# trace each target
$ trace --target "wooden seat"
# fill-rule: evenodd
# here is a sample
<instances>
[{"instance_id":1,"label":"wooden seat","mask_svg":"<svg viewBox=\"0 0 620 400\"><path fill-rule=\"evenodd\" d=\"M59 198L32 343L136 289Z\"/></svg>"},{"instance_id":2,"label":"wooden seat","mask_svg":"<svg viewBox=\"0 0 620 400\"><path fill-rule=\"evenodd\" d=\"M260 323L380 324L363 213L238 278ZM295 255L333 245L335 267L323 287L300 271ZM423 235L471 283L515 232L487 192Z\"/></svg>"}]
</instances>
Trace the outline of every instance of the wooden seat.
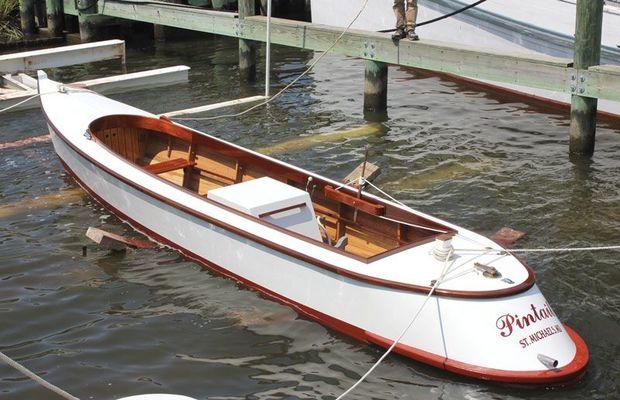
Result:
<instances>
[{"instance_id":1,"label":"wooden seat","mask_svg":"<svg viewBox=\"0 0 620 400\"><path fill-rule=\"evenodd\" d=\"M156 174L160 174L180 169L183 169L195 165L195 162L193 163L185 159L177 158L145 166L143 167L150 172Z\"/></svg>"}]
</instances>

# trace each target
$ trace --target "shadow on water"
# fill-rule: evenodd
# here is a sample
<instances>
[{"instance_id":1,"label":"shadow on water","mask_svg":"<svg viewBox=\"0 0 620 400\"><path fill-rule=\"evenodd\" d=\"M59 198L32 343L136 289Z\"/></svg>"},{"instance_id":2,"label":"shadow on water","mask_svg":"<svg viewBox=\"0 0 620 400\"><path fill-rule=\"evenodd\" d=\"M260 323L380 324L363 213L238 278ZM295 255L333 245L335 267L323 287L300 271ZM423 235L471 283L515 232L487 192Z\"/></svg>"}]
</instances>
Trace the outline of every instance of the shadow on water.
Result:
<instances>
[{"instance_id":1,"label":"shadow on water","mask_svg":"<svg viewBox=\"0 0 620 400\"><path fill-rule=\"evenodd\" d=\"M286 306L265 299L230 280L211 274L166 248L114 254L92 246L84 236L87 226L100 226L117 233L128 233L132 230L91 200L59 201L48 207L26 207L33 199L76 188L65 177L49 143L39 143L27 149L7 149L0 160L0 203L20 205L23 210L0 221L0 349L80 398L106 399L148 392L180 393L202 399L335 398L373 364L382 351L338 334L304 318ZM339 180L360 163L366 143L371 145L370 160L383 170L375 183L406 204L487 235L506 225L527 232L523 247L550 247L620 243L620 131L608 125L599 127L597 151L591 163L572 163L568 158L568 131L566 117L514 99L482 92L477 88L440 77L396 68L390 69L389 114L374 119L362 111L363 62L331 55L317 69L274 103L239 118L210 121L188 121L188 125L250 148L280 147L274 157ZM528 254L543 292L563 320L582 335L590 347L592 361L585 379L572 387L527 389L495 385L463 378L396 356L390 356L351 398L394 399L605 399L617 393L620 355L617 339L620 316L618 255L611 253ZM122 94L113 97L153 112L162 112L263 93L261 64L257 82L241 85L237 78L237 41L205 36L191 41L158 44L150 49L128 51L129 71L181 64L190 65L190 84ZM274 46L272 91L278 90L304 71L313 53ZM46 129L38 111L4 115L0 129L9 141L40 134ZM43 391L0 365L0 398L5 399L41 398ZM117 62L107 62L57 69L56 76L68 82L119 73ZM354 129L366 126L380 126L371 133ZM316 142L334 131L344 135ZM80 255L85 244L89 250L86 258Z\"/></svg>"}]
</instances>

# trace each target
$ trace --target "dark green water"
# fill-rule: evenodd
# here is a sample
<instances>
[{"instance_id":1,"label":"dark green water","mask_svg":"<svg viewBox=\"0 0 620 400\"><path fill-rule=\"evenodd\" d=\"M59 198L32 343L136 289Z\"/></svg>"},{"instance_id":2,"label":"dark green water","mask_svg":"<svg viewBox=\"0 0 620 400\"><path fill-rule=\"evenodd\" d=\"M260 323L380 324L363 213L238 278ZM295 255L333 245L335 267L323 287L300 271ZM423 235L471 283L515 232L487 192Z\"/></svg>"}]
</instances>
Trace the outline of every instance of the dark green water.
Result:
<instances>
[{"instance_id":1,"label":"dark green water","mask_svg":"<svg viewBox=\"0 0 620 400\"><path fill-rule=\"evenodd\" d=\"M0 251L0 350L81 399L109 399L149 392L179 393L202 399L333 399L364 373L381 354L380 350L359 343L298 316L295 312L202 269L167 249L131 251L124 255L110 254L91 245L84 235L87 226L100 226L120 234L132 231L87 197L67 200L51 206L8 214L6 204L30 204L33 198L77 187L64 173L49 142L0 152ZM360 162L365 144L371 144L370 160L383 168L376 183L407 204L487 235L507 225L528 233L523 247L547 247L620 244L620 127L599 126L596 154L591 164L573 164L567 159L568 131L566 116L468 86L398 68L390 68L389 117L377 134L325 143L277 154L278 158L334 178L341 178ZM560 317L583 336L591 350L591 364L584 379L572 387L527 389L502 386L467 379L391 355L351 398L368 399L610 399L617 396L620 372L619 351L620 311L618 253L528 254L542 289ZM232 120L193 122L188 124L253 149L304 136L351 128L365 123L362 111L363 68L360 61L329 55L317 71L266 109ZM156 113L262 93L262 83L240 88L236 63L237 45L235 40L208 38L191 42L158 44L156 49L129 51L129 71L181 64L192 66L189 85L122 94L114 97ZM43 134L46 128L39 110L1 115L0 142ZM51 399L48 393L7 367L0 364L0 399ZM302 71L313 54L276 46L274 50L274 89L281 87ZM54 71L55 79L70 81L119 73L118 62L106 62ZM82 245L89 245L88 256L82 257Z\"/></svg>"}]
</instances>

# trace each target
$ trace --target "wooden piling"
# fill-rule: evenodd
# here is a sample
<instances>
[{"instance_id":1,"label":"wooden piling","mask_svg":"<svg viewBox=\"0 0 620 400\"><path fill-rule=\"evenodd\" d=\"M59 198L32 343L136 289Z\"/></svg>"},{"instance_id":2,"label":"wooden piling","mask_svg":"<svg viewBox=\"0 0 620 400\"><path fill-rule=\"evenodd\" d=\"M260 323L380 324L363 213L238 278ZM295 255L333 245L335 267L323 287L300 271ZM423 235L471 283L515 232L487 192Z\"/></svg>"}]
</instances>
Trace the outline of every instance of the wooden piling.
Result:
<instances>
[{"instance_id":1,"label":"wooden piling","mask_svg":"<svg viewBox=\"0 0 620 400\"><path fill-rule=\"evenodd\" d=\"M379 113L385 112L387 108L388 65L386 63L369 60L365 60L365 74L364 97L364 111Z\"/></svg>"},{"instance_id":2,"label":"wooden piling","mask_svg":"<svg viewBox=\"0 0 620 400\"><path fill-rule=\"evenodd\" d=\"M97 40L99 35L98 36L99 25L96 20L97 10L97 0L78 0L77 4L80 38L82 42L89 42Z\"/></svg>"},{"instance_id":3,"label":"wooden piling","mask_svg":"<svg viewBox=\"0 0 620 400\"><path fill-rule=\"evenodd\" d=\"M64 17L64 24L65 30L69 33L78 33L79 31L79 21L77 16L76 15L66 14L65 12ZM64 9L63 7L63 11L64 13Z\"/></svg>"},{"instance_id":4,"label":"wooden piling","mask_svg":"<svg viewBox=\"0 0 620 400\"><path fill-rule=\"evenodd\" d=\"M166 41L166 37L165 26L157 24L153 24L153 40L157 42L164 42Z\"/></svg>"},{"instance_id":5,"label":"wooden piling","mask_svg":"<svg viewBox=\"0 0 620 400\"><path fill-rule=\"evenodd\" d=\"M55 37L61 36L63 32L64 28L65 22L63 11L63 0L45 0L46 4L47 14L47 23L48 29L50 36Z\"/></svg>"},{"instance_id":6,"label":"wooden piling","mask_svg":"<svg viewBox=\"0 0 620 400\"><path fill-rule=\"evenodd\" d=\"M35 0L35 12L36 20L38 28L46 28L47 26L46 7L46 1L44 0Z\"/></svg>"},{"instance_id":7,"label":"wooden piling","mask_svg":"<svg viewBox=\"0 0 620 400\"><path fill-rule=\"evenodd\" d=\"M253 81L256 77L256 52L255 45L251 40L239 39L239 62L240 78L245 81ZM239 22L238 27L239 31L242 31L244 27L244 23L243 19L247 16L251 16L255 15L255 7L254 0L238 0L238 8Z\"/></svg>"},{"instance_id":8,"label":"wooden piling","mask_svg":"<svg viewBox=\"0 0 620 400\"><path fill-rule=\"evenodd\" d=\"M36 33L35 14L35 0L20 0L19 3L21 26L22 32L26 35L32 35Z\"/></svg>"},{"instance_id":9,"label":"wooden piling","mask_svg":"<svg viewBox=\"0 0 620 400\"><path fill-rule=\"evenodd\" d=\"M585 91L584 86L588 84L586 76L579 74L579 70L587 70L589 67L600 64L602 25L604 0L577 0L574 61L574 67L576 72L572 77L572 86L573 94L571 100L570 145L570 155L591 157L594 151L596 126L597 98L584 97L579 94Z\"/></svg>"}]
</instances>

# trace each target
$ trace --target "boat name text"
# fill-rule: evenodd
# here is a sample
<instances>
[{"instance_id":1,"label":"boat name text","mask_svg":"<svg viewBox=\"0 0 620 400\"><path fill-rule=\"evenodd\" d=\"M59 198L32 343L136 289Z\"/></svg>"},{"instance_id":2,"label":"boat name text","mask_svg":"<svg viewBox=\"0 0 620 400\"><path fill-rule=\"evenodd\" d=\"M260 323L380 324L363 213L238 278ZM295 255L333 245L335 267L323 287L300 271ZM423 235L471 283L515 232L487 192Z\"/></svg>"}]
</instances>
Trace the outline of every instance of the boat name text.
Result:
<instances>
[{"instance_id":1,"label":"boat name text","mask_svg":"<svg viewBox=\"0 0 620 400\"><path fill-rule=\"evenodd\" d=\"M545 303L542 308L538 308L533 304L530 305L530 312L523 316L519 316L518 314L505 314L499 317L496 321L496 326L502 337L509 337L517 328L522 330L529 326L538 322L555 316L555 314L551 308Z\"/></svg>"}]
</instances>

